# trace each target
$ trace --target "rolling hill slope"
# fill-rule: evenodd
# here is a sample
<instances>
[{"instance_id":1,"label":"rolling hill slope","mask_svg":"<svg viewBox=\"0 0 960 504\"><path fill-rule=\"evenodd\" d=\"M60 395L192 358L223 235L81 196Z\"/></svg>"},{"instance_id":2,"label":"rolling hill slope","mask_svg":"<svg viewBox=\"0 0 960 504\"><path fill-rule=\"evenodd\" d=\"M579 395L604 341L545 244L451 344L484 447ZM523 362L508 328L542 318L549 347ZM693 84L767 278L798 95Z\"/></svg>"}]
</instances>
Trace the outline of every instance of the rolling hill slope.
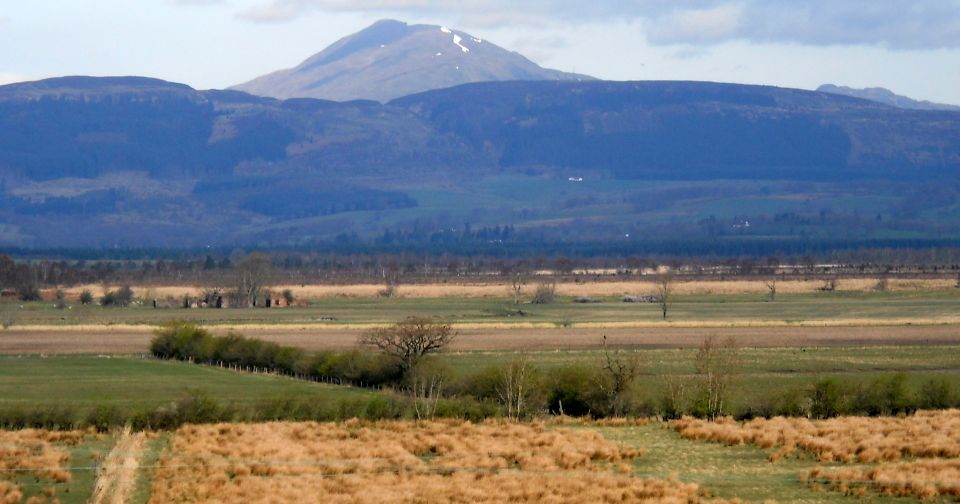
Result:
<instances>
[{"instance_id":1,"label":"rolling hill slope","mask_svg":"<svg viewBox=\"0 0 960 504\"><path fill-rule=\"evenodd\" d=\"M369 240L388 230L422 237L470 223L476 226L508 226L548 240L676 235L710 237L749 234L777 236L960 236L960 112L904 110L854 98L782 88L696 82L514 81L470 84L403 97L384 104L371 101L276 100L233 91L196 91L186 86L149 79L72 77L0 87L0 245L63 246L298 244L351 236Z\"/></svg>"}]
</instances>

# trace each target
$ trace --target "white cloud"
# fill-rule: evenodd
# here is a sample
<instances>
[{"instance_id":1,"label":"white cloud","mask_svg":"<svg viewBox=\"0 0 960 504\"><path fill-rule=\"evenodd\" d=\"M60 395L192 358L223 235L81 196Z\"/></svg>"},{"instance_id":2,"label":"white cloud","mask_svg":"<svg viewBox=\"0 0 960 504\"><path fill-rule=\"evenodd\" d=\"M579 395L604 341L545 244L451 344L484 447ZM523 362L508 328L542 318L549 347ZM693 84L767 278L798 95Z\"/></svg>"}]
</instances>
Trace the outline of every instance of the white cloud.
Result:
<instances>
[{"instance_id":1,"label":"white cloud","mask_svg":"<svg viewBox=\"0 0 960 504\"><path fill-rule=\"evenodd\" d=\"M590 0L529 0L522 2L506 0L464 0L455 3L444 0L262 0L260 5L239 14L244 19L261 22L288 21L313 12L349 12L384 15L427 15L456 20L467 27L540 26L559 21L567 22L640 20L644 22L651 43L667 45L676 44L707 45L736 40L766 43L797 43L805 45L875 45L896 49L960 48L960 0Z\"/></svg>"},{"instance_id":2,"label":"white cloud","mask_svg":"<svg viewBox=\"0 0 960 504\"><path fill-rule=\"evenodd\" d=\"M295 5L287 5L287 2L278 2L268 5L264 5L247 9L236 14L238 18L253 22L262 23L275 23L291 21L298 18L302 14L302 10Z\"/></svg>"},{"instance_id":3,"label":"white cloud","mask_svg":"<svg viewBox=\"0 0 960 504\"><path fill-rule=\"evenodd\" d=\"M676 11L647 23L647 37L653 44L670 44L674 43L695 44L707 44L727 40L735 36L740 28L740 20L743 14L742 7L737 5L722 5L711 9L696 9Z\"/></svg>"},{"instance_id":4,"label":"white cloud","mask_svg":"<svg viewBox=\"0 0 960 504\"><path fill-rule=\"evenodd\" d=\"M741 21L743 14L743 5L729 4L706 9L693 9L676 11L649 22L646 30L648 39L651 43L658 44L684 43L689 44L707 44L719 42L735 37L741 27Z\"/></svg>"},{"instance_id":5,"label":"white cloud","mask_svg":"<svg viewBox=\"0 0 960 504\"><path fill-rule=\"evenodd\" d=\"M213 5L222 5L228 2L225 0L167 0L168 3L176 5L198 5L202 6Z\"/></svg>"}]
</instances>

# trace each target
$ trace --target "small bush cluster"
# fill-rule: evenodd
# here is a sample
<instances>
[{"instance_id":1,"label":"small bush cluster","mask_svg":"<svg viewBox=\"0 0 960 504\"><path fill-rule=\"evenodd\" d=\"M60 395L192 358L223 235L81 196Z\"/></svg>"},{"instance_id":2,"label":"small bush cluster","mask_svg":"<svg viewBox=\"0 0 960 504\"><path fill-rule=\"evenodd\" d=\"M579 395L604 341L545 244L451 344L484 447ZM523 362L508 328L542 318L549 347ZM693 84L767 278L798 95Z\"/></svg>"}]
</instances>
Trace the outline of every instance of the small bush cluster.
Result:
<instances>
[{"instance_id":1,"label":"small bush cluster","mask_svg":"<svg viewBox=\"0 0 960 504\"><path fill-rule=\"evenodd\" d=\"M381 385L396 381L399 377L400 363L383 355L359 352L321 352L309 354L301 349L232 334L225 336L215 336L205 329L187 323L173 322L162 327L151 342L150 351L156 358L181 360L205 364L251 368L316 379L337 379L345 382Z\"/></svg>"},{"instance_id":2,"label":"small bush cluster","mask_svg":"<svg viewBox=\"0 0 960 504\"><path fill-rule=\"evenodd\" d=\"M133 290L129 285L125 285L116 290L107 292L101 299L101 305L104 306L127 307L133 302L134 296Z\"/></svg>"},{"instance_id":3,"label":"small bush cluster","mask_svg":"<svg viewBox=\"0 0 960 504\"><path fill-rule=\"evenodd\" d=\"M41 301L43 299L40 291L36 284L32 283L25 283L25 284L18 286L16 290L18 299L25 302Z\"/></svg>"},{"instance_id":4,"label":"small bush cluster","mask_svg":"<svg viewBox=\"0 0 960 504\"><path fill-rule=\"evenodd\" d=\"M53 406L16 408L0 410L0 430L41 429L63 431L94 429L101 432L128 425L135 430L171 430L187 424L205 424L221 422L259 422L285 420L312 421L335 421L353 418L377 420L414 418L412 400L407 396L387 392L360 397L325 402L295 397L285 397L253 402L233 403L219 400L199 390L186 391L180 399L160 406L135 409L104 404L88 409ZM440 401L436 416L480 420L498 415L496 406L463 399Z\"/></svg>"},{"instance_id":5,"label":"small bush cluster","mask_svg":"<svg viewBox=\"0 0 960 504\"><path fill-rule=\"evenodd\" d=\"M909 386L909 375L902 373L879 377L867 383L845 383L833 378L823 378L808 386L765 397L755 397L740 406L732 415L741 420L756 418L769 418L777 416L806 417L821 419L850 415L877 416L908 414L921 409L941 409L960 407L960 398L949 381L943 378L932 378L915 387ZM694 408L686 407L679 410L672 418L690 414L697 416Z\"/></svg>"},{"instance_id":6,"label":"small bush cluster","mask_svg":"<svg viewBox=\"0 0 960 504\"><path fill-rule=\"evenodd\" d=\"M542 283L537 285L531 301L532 304L551 304L555 302L556 298L556 286L552 283Z\"/></svg>"}]
</instances>

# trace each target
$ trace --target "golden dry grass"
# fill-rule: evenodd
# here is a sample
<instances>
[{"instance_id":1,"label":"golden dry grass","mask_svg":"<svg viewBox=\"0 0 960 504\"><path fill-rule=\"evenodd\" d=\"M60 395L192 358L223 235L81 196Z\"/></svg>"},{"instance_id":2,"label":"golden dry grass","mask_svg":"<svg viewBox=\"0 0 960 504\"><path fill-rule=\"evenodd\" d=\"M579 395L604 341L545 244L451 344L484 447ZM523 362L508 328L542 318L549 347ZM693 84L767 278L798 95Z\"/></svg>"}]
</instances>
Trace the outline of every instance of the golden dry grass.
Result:
<instances>
[{"instance_id":1,"label":"golden dry grass","mask_svg":"<svg viewBox=\"0 0 960 504\"><path fill-rule=\"evenodd\" d=\"M913 496L926 500L942 497L960 497L960 459L921 459L899 463L886 463L870 468L854 467L835 469L816 468L805 475L806 481L812 485L824 485L832 490L855 496L864 496L867 490L872 490L886 495Z\"/></svg>"},{"instance_id":2,"label":"golden dry grass","mask_svg":"<svg viewBox=\"0 0 960 504\"><path fill-rule=\"evenodd\" d=\"M781 447L770 458L774 460L799 450L810 453L823 462L855 462L868 463L897 461L905 457L938 457L953 458L960 457L960 409L938 411L921 411L906 417L845 417L816 421L800 418L788 418L756 419L741 423L728 419L711 422L687 417L675 422L673 427L684 438L719 442L735 445L750 443L765 448Z\"/></svg>"},{"instance_id":3,"label":"golden dry grass","mask_svg":"<svg viewBox=\"0 0 960 504\"><path fill-rule=\"evenodd\" d=\"M75 445L82 441L85 433L81 431L58 432L30 429L16 431L0 431L0 478L0 504L16 504L22 501L24 494L23 490L12 478L19 476L27 476L39 482L41 478L56 483L70 482L73 476L65 466L70 458L69 452L53 443L64 445ZM55 489L51 487L44 490L44 494L55 499ZM33 498L28 502L46 502L40 497Z\"/></svg>"},{"instance_id":4,"label":"golden dry grass","mask_svg":"<svg viewBox=\"0 0 960 504\"><path fill-rule=\"evenodd\" d=\"M340 424L316 423L225 424L185 427L176 432L154 475L151 502L301 502L308 496L310 501L338 503L427 502L653 502L684 503L701 501L698 485L630 477L630 461L640 455L637 450L616 445L590 430L547 429L544 425L500 422L471 423L460 421L367 423L351 421Z\"/></svg>"},{"instance_id":5,"label":"golden dry grass","mask_svg":"<svg viewBox=\"0 0 960 504\"><path fill-rule=\"evenodd\" d=\"M512 296L510 282L493 281L405 284L399 285L396 296L410 298L504 298ZM563 282L556 284L557 294L563 296L602 297L657 293L657 283L652 280L612 281ZM675 282L674 291L676 295L708 295L765 294L769 291L764 280L681 280ZM339 297L374 298L384 288L383 284L362 283L358 284L341 284L277 285L272 287L277 293L289 288L295 297L305 299ZM945 290L956 287L956 279L888 279L886 289L890 291ZM196 296L203 290L202 286L167 285L134 287L136 296L156 298L181 298L185 295ZM814 293L824 286L824 280L784 280L777 283L777 292L783 294ZM836 280L836 291L865 292L874 290L878 283L878 278L848 278ZM69 299L75 300L84 289L89 290L99 297L104 291L118 287L90 284L64 289ZM525 290L531 293L537 280L533 278Z\"/></svg>"}]
</instances>

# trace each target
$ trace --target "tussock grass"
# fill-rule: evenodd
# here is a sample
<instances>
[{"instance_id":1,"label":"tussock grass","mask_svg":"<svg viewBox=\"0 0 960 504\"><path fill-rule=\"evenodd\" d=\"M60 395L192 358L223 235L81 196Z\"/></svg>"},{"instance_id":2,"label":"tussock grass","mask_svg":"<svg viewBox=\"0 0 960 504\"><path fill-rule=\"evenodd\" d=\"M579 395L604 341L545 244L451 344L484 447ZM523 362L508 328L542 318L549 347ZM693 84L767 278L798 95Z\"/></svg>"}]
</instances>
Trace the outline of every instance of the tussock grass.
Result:
<instances>
[{"instance_id":1,"label":"tussock grass","mask_svg":"<svg viewBox=\"0 0 960 504\"><path fill-rule=\"evenodd\" d=\"M780 447L771 457L772 461L800 450L810 453L822 462L871 463L897 461L905 457L960 457L960 409L936 411L921 411L907 417L845 417L816 421L803 418L788 418L756 419L741 423L728 419L712 422L686 417L673 423L676 431L684 438L720 442L733 445L749 443L765 448Z\"/></svg>"},{"instance_id":2,"label":"tussock grass","mask_svg":"<svg viewBox=\"0 0 960 504\"><path fill-rule=\"evenodd\" d=\"M763 448L779 448L768 457L772 462L800 450L811 453L821 462L841 462L851 464L877 464L827 468L817 467L805 473L802 478L815 491L827 489L862 498L869 490L889 496L914 496L923 499L935 499L941 497L960 497L960 409L937 411L921 411L907 417L843 417L819 421L796 418L755 419L741 424L726 418L715 423L685 417L672 425L683 438L720 442L732 445L753 444Z\"/></svg>"},{"instance_id":3,"label":"tussock grass","mask_svg":"<svg viewBox=\"0 0 960 504\"><path fill-rule=\"evenodd\" d=\"M7 504L16 504L21 502L25 495L24 490L16 480L20 478L30 479L38 483L44 481L54 484L65 483L72 481L72 475L66 466L71 454L62 445L75 446L83 440L85 431L52 431L29 429L16 431L0 431L0 479L0 502ZM41 490L45 497L33 496L29 502L46 502L46 497L53 498L56 494L55 485Z\"/></svg>"},{"instance_id":4,"label":"tussock grass","mask_svg":"<svg viewBox=\"0 0 960 504\"><path fill-rule=\"evenodd\" d=\"M638 449L613 444L592 430L547 429L542 423L524 424L505 422L472 423L460 421L367 423L354 420L338 424L320 423L223 424L185 427L176 432L153 478L152 502L296 502L307 496L315 502L372 502L700 502L702 490L696 485L671 481L630 477L630 461L642 455Z\"/></svg>"},{"instance_id":5,"label":"tussock grass","mask_svg":"<svg viewBox=\"0 0 960 504\"><path fill-rule=\"evenodd\" d=\"M900 463L884 463L872 468L855 467L835 469L814 468L804 477L810 485L823 485L832 490L859 497L864 496L869 489L886 495L913 496L926 500L931 500L940 497L960 497L960 459L922 459Z\"/></svg>"}]
</instances>

